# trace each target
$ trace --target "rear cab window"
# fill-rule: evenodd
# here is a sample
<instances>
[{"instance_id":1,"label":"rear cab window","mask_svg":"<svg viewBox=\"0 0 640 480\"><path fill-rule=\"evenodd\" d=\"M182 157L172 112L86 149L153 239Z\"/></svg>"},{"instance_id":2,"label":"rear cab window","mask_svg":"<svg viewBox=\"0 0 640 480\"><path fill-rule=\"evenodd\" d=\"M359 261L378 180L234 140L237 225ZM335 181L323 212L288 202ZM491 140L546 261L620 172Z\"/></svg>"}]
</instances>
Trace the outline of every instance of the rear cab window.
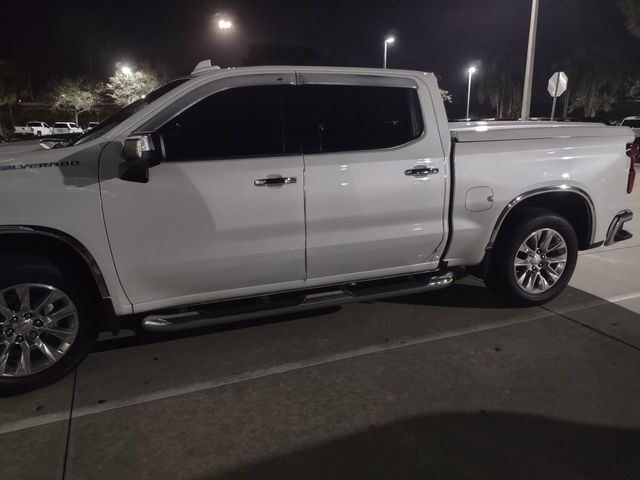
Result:
<instances>
[{"instance_id":1,"label":"rear cab window","mask_svg":"<svg viewBox=\"0 0 640 480\"><path fill-rule=\"evenodd\" d=\"M622 126L633 128L640 128L640 119L634 119L632 120L625 120L622 122Z\"/></svg>"}]
</instances>

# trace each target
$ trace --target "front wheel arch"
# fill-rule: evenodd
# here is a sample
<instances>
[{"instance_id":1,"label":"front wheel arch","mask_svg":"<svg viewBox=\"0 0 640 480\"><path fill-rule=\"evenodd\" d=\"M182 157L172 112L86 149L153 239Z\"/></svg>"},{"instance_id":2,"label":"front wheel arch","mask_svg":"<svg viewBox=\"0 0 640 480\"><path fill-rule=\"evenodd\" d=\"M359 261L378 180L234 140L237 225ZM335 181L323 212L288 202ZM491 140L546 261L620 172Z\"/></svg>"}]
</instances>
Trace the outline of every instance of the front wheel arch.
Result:
<instances>
[{"instance_id":1,"label":"front wheel arch","mask_svg":"<svg viewBox=\"0 0 640 480\"><path fill-rule=\"evenodd\" d=\"M16 255L31 255L39 257L46 261L50 262L62 271L74 276L86 287L86 291L93 303L98 306L101 304L101 299L108 297L108 292L101 273L91 255L86 250L82 252L63 239L68 238L71 242L75 242L83 248L80 243L70 237L65 237L60 233L51 230L39 232L32 227L21 227L24 229L0 230L0 256L5 256L9 258ZM102 310L91 325L91 337L96 337L100 331L109 329L111 325L106 324L112 319L104 317Z\"/></svg>"}]
</instances>

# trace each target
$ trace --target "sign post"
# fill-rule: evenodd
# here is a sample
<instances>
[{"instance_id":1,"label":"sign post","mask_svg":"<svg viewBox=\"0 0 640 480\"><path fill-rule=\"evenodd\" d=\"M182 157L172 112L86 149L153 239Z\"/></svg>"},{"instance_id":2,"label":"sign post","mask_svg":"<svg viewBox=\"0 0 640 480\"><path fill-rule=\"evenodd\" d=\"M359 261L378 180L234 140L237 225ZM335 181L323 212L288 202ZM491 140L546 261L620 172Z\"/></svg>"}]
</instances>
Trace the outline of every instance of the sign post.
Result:
<instances>
[{"instance_id":1,"label":"sign post","mask_svg":"<svg viewBox=\"0 0 640 480\"><path fill-rule=\"evenodd\" d=\"M556 72L550 77L548 84L548 90L549 94L553 97L553 103L551 115L551 121L553 121L555 117L556 106L558 97L562 96L567 89L568 83L568 79L567 75L563 72Z\"/></svg>"}]
</instances>

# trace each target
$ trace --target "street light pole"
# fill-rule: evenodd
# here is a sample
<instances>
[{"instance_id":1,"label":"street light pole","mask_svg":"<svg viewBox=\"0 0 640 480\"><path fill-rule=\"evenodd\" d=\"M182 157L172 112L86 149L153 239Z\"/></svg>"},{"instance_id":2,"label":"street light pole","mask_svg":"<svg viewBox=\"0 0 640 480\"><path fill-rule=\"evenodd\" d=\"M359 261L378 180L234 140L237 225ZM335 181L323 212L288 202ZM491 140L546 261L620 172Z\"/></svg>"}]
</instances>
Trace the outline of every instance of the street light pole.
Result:
<instances>
[{"instance_id":1,"label":"street light pole","mask_svg":"<svg viewBox=\"0 0 640 480\"><path fill-rule=\"evenodd\" d=\"M521 119L524 120L528 119L530 115L534 67L537 30L539 4L539 0L532 0L532 8L527 58L523 96Z\"/></svg>"},{"instance_id":2,"label":"street light pole","mask_svg":"<svg viewBox=\"0 0 640 480\"><path fill-rule=\"evenodd\" d=\"M476 67L470 67L468 70L468 97L467 102L466 119L470 119L470 109L471 89L472 77L475 72L477 71Z\"/></svg>"},{"instance_id":3,"label":"street light pole","mask_svg":"<svg viewBox=\"0 0 640 480\"><path fill-rule=\"evenodd\" d=\"M389 44L393 44L395 42L395 38L393 37L389 37L385 39L384 44L384 51L383 68L386 69L387 67L388 50L388 46Z\"/></svg>"}]
</instances>

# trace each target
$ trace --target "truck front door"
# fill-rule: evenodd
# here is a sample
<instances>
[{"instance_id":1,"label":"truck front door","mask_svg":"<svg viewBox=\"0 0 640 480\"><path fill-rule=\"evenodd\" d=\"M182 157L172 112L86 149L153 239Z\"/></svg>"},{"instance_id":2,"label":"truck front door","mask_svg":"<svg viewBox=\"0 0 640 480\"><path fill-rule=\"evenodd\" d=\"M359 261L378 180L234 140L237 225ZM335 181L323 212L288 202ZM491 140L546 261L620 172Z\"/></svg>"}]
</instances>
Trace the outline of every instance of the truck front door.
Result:
<instances>
[{"instance_id":1,"label":"truck front door","mask_svg":"<svg viewBox=\"0 0 640 480\"><path fill-rule=\"evenodd\" d=\"M121 148L106 149L102 159L101 186L105 220L115 262L122 285L133 304L146 309L256 294L297 285L305 279L305 242L302 156L299 149L291 146L284 133L284 95L296 78L285 75L256 75L211 82L176 102L140 129L158 131L163 137L167 160L150 170L148 183L133 183L118 178L118 168L122 166Z\"/></svg>"}]
</instances>

